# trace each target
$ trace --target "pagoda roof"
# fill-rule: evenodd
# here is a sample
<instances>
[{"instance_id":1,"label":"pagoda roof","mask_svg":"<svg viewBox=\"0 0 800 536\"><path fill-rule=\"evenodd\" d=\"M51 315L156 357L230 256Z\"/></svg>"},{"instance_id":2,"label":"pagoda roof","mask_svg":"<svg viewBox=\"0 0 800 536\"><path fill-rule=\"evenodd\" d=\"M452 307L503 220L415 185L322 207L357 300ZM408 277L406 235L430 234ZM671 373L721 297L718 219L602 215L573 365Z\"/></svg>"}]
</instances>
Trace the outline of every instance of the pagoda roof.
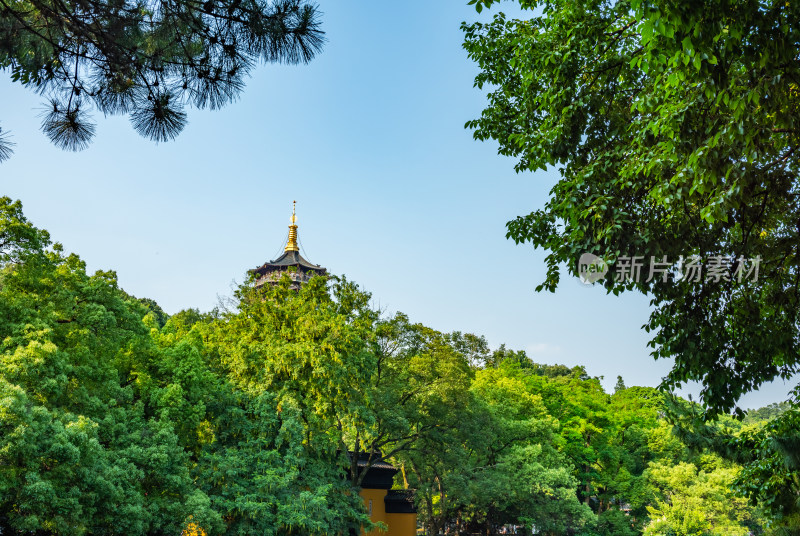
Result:
<instances>
[{"instance_id":1,"label":"pagoda roof","mask_svg":"<svg viewBox=\"0 0 800 536\"><path fill-rule=\"evenodd\" d=\"M305 273L312 272L321 275L327 274L326 269L322 266L311 263L301 256L297 234L297 226L294 206L290 223L287 243L283 254L279 257L251 270L249 272L262 276L273 272L285 270L294 267Z\"/></svg>"},{"instance_id":2,"label":"pagoda roof","mask_svg":"<svg viewBox=\"0 0 800 536\"><path fill-rule=\"evenodd\" d=\"M254 269L253 272L260 274L271 272L275 270L291 267L297 267L305 269L307 271L314 271L320 273L326 272L325 268L311 263L301 256L299 252L295 251L287 251L277 259L269 261L261 266Z\"/></svg>"}]
</instances>

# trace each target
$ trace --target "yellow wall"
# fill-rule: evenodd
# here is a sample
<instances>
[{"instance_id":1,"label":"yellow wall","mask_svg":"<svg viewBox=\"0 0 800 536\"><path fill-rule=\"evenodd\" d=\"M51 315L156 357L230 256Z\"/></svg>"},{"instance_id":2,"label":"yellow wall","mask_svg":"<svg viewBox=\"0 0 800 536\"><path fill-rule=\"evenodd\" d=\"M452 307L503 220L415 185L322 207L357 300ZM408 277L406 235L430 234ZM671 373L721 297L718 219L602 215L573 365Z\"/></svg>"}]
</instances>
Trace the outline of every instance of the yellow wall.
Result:
<instances>
[{"instance_id":1,"label":"yellow wall","mask_svg":"<svg viewBox=\"0 0 800 536\"><path fill-rule=\"evenodd\" d=\"M387 492L386 490L376 489L362 489L359 493L363 500L368 512L369 512L369 501L372 500L372 513L370 517L373 522L382 522L388 525L386 517L384 498ZM382 531L376 529L366 534L366 536L384 536L387 534Z\"/></svg>"},{"instance_id":2,"label":"yellow wall","mask_svg":"<svg viewBox=\"0 0 800 536\"><path fill-rule=\"evenodd\" d=\"M387 532L376 529L365 534L362 530L362 535L367 536L416 536L416 529L417 515L412 513L402 514L386 514L385 509L384 497L388 494L386 490L374 489L362 489L359 493L363 500L369 512L369 501L372 500L372 511L371 520L374 522L382 522L389 527Z\"/></svg>"},{"instance_id":3,"label":"yellow wall","mask_svg":"<svg viewBox=\"0 0 800 536\"><path fill-rule=\"evenodd\" d=\"M417 514L413 513L390 513L385 515L389 529L387 536L415 536L417 527Z\"/></svg>"}]
</instances>

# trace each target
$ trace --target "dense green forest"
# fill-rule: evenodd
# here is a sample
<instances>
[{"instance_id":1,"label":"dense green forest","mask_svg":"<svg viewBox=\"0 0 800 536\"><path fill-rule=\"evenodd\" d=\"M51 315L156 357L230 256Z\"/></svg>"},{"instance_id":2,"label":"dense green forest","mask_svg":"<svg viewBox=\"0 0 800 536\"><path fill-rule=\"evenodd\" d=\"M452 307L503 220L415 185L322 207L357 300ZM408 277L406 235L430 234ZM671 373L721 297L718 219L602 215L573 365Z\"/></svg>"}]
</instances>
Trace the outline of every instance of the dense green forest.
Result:
<instances>
[{"instance_id":1,"label":"dense green forest","mask_svg":"<svg viewBox=\"0 0 800 536\"><path fill-rule=\"evenodd\" d=\"M496 533L504 524L547 535L708 535L789 534L798 523L798 410L787 403L752 412L744 421L724 416L710 423L697 405L648 387L626 387L621 377L612 394L582 368L534 363L524 352L489 348L483 337L460 333L441 333L397 313L386 317L371 307L370 295L343 277L314 278L298 292L289 289L289 281L261 290L247 282L236 290L230 310L185 311L169 316L152 300L134 298L120 289L114 272L87 274L84 263L26 220L19 203L0 199L0 534L126 535L197 534L345 534L369 523L357 490L365 471L352 466L346 452L381 453L400 469L395 486L415 489L420 522L427 534Z\"/></svg>"}]
</instances>

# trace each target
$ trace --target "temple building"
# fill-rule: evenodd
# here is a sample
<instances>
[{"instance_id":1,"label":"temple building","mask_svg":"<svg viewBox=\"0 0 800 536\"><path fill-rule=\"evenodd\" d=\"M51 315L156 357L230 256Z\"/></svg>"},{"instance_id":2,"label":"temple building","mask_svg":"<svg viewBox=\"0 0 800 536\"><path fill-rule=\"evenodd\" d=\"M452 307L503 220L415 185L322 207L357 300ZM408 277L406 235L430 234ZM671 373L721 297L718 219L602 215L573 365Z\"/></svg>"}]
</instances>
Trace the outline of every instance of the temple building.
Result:
<instances>
[{"instance_id":1,"label":"temple building","mask_svg":"<svg viewBox=\"0 0 800 536\"><path fill-rule=\"evenodd\" d=\"M400 470L379 458L369 469L362 482L360 493L371 521L376 522L382 522L388 530L375 529L367 533L362 532L362 536L416 536L417 526L417 515L414 503L412 490L398 489L392 489L394 476ZM366 467L366 462L365 456L361 456L358 461L359 467Z\"/></svg>"},{"instance_id":2,"label":"temple building","mask_svg":"<svg viewBox=\"0 0 800 536\"><path fill-rule=\"evenodd\" d=\"M299 249L295 208L296 202L293 202L293 211L286 245L283 254L278 259L270 261L250 271L256 276L256 287L260 287L266 284L275 284L286 272L292 280L290 288L297 290L312 277L327 274L326 268L311 263L301 256Z\"/></svg>"}]
</instances>

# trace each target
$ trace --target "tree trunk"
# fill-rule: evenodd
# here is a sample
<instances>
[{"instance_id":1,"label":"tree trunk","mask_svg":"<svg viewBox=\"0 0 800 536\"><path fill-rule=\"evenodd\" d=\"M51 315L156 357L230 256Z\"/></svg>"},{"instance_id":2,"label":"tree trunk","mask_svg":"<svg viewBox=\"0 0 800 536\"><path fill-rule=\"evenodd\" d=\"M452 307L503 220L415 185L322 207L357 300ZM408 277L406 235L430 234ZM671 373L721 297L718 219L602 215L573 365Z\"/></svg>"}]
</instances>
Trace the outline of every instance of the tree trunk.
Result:
<instances>
[{"instance_id":1,"label":"tree trunk","mask_svg":"<svg viewBox=\"0 0 800 536\"><path fill-rule=\"evenodd\" d=\"M590 506L589 500L590 496L591 489L588 474L590 469L588 465L584 465L584 472L586 476L585 488L585 492L584 503L588 506Z\"/></svg>"}]
</instances>

